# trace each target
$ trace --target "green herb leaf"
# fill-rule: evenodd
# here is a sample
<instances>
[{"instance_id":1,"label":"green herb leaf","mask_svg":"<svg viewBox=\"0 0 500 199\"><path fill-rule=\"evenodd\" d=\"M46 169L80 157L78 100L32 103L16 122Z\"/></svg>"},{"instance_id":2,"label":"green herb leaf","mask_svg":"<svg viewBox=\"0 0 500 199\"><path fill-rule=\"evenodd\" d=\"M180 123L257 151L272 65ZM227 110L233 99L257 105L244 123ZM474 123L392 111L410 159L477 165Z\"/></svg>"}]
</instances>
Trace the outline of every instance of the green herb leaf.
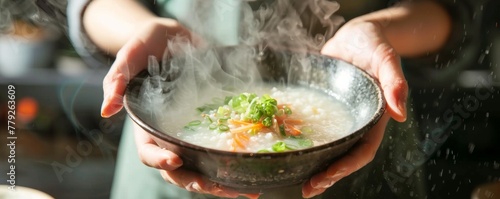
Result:
<instances>
[{"instance_id":1,"label":"green herb leaf","mask_svg":"<svg viewBox=\"0 0 500 199\"><path fill-rule=\"evenodd\" d=\"M217 129L218 125L216 123L212 123L208 126L210 130L214 130Z\"/></svg>"},{"instance_id":2,"label":"green herb leaf","mask_svg":"<svg viewBox=\"0 0 500 199\"><path fill-rule=\"evenodd\" d=\"M298 140L298 143L300 146L305 148L306 147L312 147L313 145L313 141L310 139L302 139Z\"/></svg>"},{"instance_id":3,"label":"green herb leaf","mask_svg":"<svg viewBox=\"0 0 500 199\"><path fill-rule=\"evenodd\" d=\"M287 115L291 115L292 113L292 111L289 107L285 106L284 109L285 114Z\"/></svg>"},{"instance_id":4,"label":"green herb leaf","mask_svg":"<svg viewBox=\"0 0 500 199\"><path fill-rule=\"evenodd\" d=\"M195 120L190 122L189 121L188 126L197 126L201 124L201 121L199 120Z\"/></svg>"},{"instance_id":5,"label":"green herb leaf","mask_svg":"<svg viewBox=\"0 0 500 199\"><path fill-rule=\"evenodd\" d=\"M262 122L263 125L267 127L271 127L273 123L273 121L272 117L266 117Z\"/></svg>"},{"instance_id":6,"label":"green herb leaf","mask_svg":"<svg viewBox=\"0 0 500 199\"><path fill-rule=\"evenodd\" d=\"M229 131L229 127L228 126L224 124L220 124L218 127L218 129L222 132L224 132Z\"/></svg>"},{"instance_id":7,"label":"green herb leaf","mask_svg":"<svg viewBox=\"0 0 500 199\"><path fill-rule=\"evenodd\" d=\"M272 152L266 149L260 149L262 150L258 150L257 153L267 153Z\"/></svg>"},{"instance_id":8,"label":"green herb leaf","mask_svg":"<svg viewBox=\"0 0 500 199\"><path fill-rule=\"evenodd\" d=\"M283 124L282 124L280 125L279 126L280 133L282 136L286 136L285 128Z\"/></svg>"},{"instance_id":9,"label":"green herb leaf","mask_svg":"<svg viewBox=\"0 0 500 199\"><path fill-rule=\"evenodd\" d=\"M287 150L286 144L283 142L281 141L279 141L274 144L272 146L273 151L278 152L283 152Z\"/></svg>"},{"instance_id":10,"label":"green herb leaf","mask_svg":"<svg viewBox=\"0 0 500 199\"><path fill-rule=\"evenodd\" d=\"M303 133L308 134L312 134L314 131L311 126L304 126L300 128L300 131Z\"/></svg>"}]
</instances>

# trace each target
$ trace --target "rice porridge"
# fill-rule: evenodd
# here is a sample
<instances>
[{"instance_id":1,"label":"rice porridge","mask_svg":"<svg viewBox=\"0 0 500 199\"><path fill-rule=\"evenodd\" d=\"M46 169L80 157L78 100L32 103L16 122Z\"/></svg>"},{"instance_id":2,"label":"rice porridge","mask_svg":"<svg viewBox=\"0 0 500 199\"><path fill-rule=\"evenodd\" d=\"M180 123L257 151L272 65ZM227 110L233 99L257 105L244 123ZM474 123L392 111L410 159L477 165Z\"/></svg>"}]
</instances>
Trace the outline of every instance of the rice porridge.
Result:
<instances>
[{"instance_id":1,"label":"rice porridge","mask_svg":"<svg viewBox=\"0 0 500 199\"><path fill-rule=\"evenodd\" d=\"M345 136L353 129L353 117L345 105L323 92L311 88L301 87L278 87L269 86L259 88L222 99L217 99L198 107L194 115L179 126L178 122L166 123L171 127L176 128L170 132L183 141L202 146L221 150L249 152L280 152L301 149L319 145L339 139Z\"/></svg>"}]
</instances>

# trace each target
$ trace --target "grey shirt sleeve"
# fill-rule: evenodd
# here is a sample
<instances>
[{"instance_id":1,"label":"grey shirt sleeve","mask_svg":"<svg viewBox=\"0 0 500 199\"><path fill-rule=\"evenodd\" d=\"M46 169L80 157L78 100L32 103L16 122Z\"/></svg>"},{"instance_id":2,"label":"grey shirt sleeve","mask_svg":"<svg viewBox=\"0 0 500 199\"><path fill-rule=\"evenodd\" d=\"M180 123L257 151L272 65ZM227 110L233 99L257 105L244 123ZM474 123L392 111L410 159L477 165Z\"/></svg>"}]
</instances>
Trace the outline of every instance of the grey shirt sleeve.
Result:
<instances>
[{"instance_id":1,"label":"grey shirt sleeve","mask_svg":"<svg viewBox=\"0 0 500 199\"><path fill-rule=\"evenodd\" d=\"M94 68L103 67L109 67L112 62L112 58L107 56L104 52L100 51L98 47L89 39L82 25L82 16L83 12L90 1L91 0L69 0L67 8L68 32L68 36L72 44L76 51L86 63L90 66Z\"/></svg>"}]
</instances>

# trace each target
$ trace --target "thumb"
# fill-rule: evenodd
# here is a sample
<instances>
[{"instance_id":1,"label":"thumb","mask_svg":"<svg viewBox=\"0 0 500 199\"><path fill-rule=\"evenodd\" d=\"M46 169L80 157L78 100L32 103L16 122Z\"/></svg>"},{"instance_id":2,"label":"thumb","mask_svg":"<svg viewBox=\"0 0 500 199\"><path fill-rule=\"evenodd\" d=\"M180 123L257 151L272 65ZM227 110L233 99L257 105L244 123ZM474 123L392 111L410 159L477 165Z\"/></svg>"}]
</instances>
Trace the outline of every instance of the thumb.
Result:
<instances>
[{"instance_id":1,"label":"thumb","mask_svg":"<svg viewBox=\"0 0 500 199\"><path fill-rule=\"evenodd\" d=\"M381 85L387 104L389 113L393 119L400 122L404 122L407 117L407 113L406 106L408 95L408 85L402 70L400 58L392 47L389 44L383 43L376 48L372 58L371 64L373 69L374 74L378 79Z\"/></svg>"},{"instance_id":2,"label":"thumb","mask_svg":"<svg viewBox=\"0 0 500 199\"><path fill-rule=\"evenodd\" d=\"M136 124L133 125L133 126L136 145L138 154L141 161L146 165L157 169L168 170L174 170L180 167L183 163L182 159L178 155L171 151L164 149L157 145L155 141L151 138L149 134Z\"/></svg>"},{"instance_id":3,"label":"thumb","mask_svg":"<svg viewBox=\"0 0 500 199\"><path fill-rule=\"evenodd\" d=\"M366 71L371 75L378 79L383 91L384 97L387 101L388 111L391 117L397 121L404 122L407 116L406 105L408 90L408 86L401 67L400 58L392 47L385 42L382 42L372 48L366 48L369 50L364 50L356 53L348 49L338 48L337 46L342 46L342 42L338 43L339 39L329 41L322 50L321 53L335 58L341 59L354 65Z\"/></svg>"},{"instance_id":4,"label":"thumb","mask_svg":"<svg viewBox=\"0 0 500 199\"><path fill-rule=\"evenodd\" d=\"M123 96L126 88L129 81L143 69L147 66L147 55L144 49L144 44L138 39L133 39L120 49L113 64L103 80L103 85L104 97L101 109L101 117L109 117L115 114L121 110L123 106Z\"/></svg>"}]
</instances>

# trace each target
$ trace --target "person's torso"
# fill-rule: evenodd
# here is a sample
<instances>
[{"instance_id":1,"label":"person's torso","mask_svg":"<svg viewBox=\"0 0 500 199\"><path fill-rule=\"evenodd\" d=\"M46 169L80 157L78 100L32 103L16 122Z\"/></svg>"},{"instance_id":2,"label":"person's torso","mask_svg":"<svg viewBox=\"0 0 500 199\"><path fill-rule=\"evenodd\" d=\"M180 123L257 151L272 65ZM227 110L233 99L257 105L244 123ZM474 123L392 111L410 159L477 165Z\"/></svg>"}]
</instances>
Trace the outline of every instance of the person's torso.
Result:
<instances>
[{"instance_id":1,"label":"person's torso","mask_svg":"<svg viewBox=\"0 0 500 199\"><path fill-rule=\"evenodd\" d=\"M208 38L221 45L233 45L238 44L241 32L240 25L243 15L249 14L242 9L249 4L252 9L259 9L261 3L272 3L276 0L239 1L241 0L155 0L155 6L156 12L161 16L177 19L181 23L204 37ZM365 0L337 0L341 8L335 14L343 17L347 21L358 16L377 10L384 8L388 6L388 0L369 1ZM307 5L307 0L295 0L303 5ZM285 1L289 3L294 1Z\"/></svg>"}]
</instances>

